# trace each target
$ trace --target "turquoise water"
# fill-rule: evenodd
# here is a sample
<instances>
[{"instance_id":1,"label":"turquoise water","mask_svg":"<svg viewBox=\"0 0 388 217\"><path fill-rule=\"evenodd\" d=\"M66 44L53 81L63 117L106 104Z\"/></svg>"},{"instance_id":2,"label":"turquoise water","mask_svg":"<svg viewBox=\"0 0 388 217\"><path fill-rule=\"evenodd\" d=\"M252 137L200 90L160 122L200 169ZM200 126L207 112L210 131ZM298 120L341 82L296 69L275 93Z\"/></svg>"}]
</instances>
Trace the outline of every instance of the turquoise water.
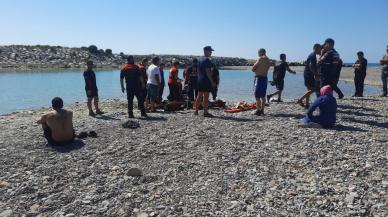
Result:
<instances>
[{"instance_id":1,"label":"turquoise water","mask_svg":"<svg viewBox=\"0 0 388 217\"><path fill-rule=\"evenodd\" d=\"M66 104L77 102L84 102L86 99L84 88L83 70L77 71L56 71L34 72L0 72L0 114L10 113L15 111L49 106L53 97L58 96L62 97ZM221 82L218 95L221 99L237 101L244 100L253 101L253 73L249 71L235 70L220 70ZM119 70L113 71L96 71L97 83L99 90L100 99L122 98L123 99L127 97L121 93L119 81ZM305 91L303 77L303 73L298 73L295 75L287 74L285 84L283 99L294 99L302 95ZM354 85L349 83L340 82L339 86L347 97L354 93ZM376 88L371 86L366 86L365 91L365 95L378 95L380 91ZM268 92L275 91L274 87L269 85ZM167 86L164 93L165 97L169 93ZM167 81L168 70L165 70L165 77ZM180 77L182 77L182 70L180 70ZM270 72L269 78L273 78Z\"/></svg>"}]
</instances>

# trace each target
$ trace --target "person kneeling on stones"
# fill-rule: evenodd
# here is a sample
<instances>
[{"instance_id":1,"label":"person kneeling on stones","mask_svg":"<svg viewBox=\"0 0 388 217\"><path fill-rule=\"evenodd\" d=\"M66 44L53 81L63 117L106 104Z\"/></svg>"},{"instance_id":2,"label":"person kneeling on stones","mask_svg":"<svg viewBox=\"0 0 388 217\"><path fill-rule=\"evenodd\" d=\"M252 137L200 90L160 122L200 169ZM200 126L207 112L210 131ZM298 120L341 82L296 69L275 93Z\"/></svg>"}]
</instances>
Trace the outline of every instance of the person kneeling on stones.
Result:
<instances>
[{"instance_id":1,"label":"person kneeling on stones","mask_svg":"<svg viewBox=\"0 0 388 217\"><path fill-rule=\"evenodd\" d=\"M318 127L329 128L334 127L336 120L337 104L336 100L333 96L332 89L330 85L326 85L320 89L320 97L318 97L314 103L309 109L305 118L301 119L302 123L306 126L314 127ZM314 111L318 108L319 108L320 114L316 116L313 115Z\"/></svg>"},{"instance_id":2,"label":"person kneeling on stones","mask_svg":"<svg viewBox=\"0 0 388 217\"><path fill-rule=\"evenodd\" d=\"M47 140L48 145L54 145L52 146L60 145L64 145L69 144L74 142L75 134L73 127L73 121L72 123L73 116L73 112L63 109L63 101L60 97L55 97L52 101L52 105L53 111L50 112L42 116L40 120L37 121L38 124L41 124L44 131L44 135Z\"/></svg>"}]
</instances>

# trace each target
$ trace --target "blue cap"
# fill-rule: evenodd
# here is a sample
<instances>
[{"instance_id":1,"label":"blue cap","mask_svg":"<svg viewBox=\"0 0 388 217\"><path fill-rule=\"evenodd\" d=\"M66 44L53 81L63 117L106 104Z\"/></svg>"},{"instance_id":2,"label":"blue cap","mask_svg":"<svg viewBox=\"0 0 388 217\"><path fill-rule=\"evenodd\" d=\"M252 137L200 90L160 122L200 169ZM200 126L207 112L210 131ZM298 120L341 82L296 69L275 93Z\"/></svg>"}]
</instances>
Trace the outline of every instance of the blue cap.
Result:
<instances>
[{"instance_id":1,"label":"blue cap","mask_svg":"<svg viewBox=\"0 0 388 217\"><path fill-rule=\"evenodd\" d=\"M334 44L335 43L333 39L331 38L327 38L324 43L323 45L327 43Z\"/></svg>"},{"instance_id":2,"label":"blue cap","mask_svg":"<svg viewBox=\"0 0 388 217\"><path fill-rule=\"evenodd\" d=\"M206 50L210 51L214 51L214 48L213 50L211 46L206 46L203 48L205 52Z\"/></svg>"}]
</instances>

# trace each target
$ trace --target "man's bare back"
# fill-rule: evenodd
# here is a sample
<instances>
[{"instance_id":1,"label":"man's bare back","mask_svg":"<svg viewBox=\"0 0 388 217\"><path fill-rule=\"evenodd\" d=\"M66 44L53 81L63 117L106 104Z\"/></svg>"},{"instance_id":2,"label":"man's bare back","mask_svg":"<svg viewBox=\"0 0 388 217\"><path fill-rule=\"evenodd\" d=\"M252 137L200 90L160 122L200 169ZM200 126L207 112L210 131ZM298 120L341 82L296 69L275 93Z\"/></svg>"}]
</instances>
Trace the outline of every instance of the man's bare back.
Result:
<instances>
[{"instance_id":1,"label":"man's bare back","mask_svg":"<svg viewBox=\"0 0 388 217\"><path fill-rule=\"evenodd\" d=\"M42 124L43 128L47 127L50 128L51 132L52 139L56 142L65 142L70 141L74 138L73 121L72 123L73 116L73 112L65 110L66 109L61 109L57 111L55 110L43 116L42 117L40 121L38 121L38 123Z\"/></svg>"}]
</instances>

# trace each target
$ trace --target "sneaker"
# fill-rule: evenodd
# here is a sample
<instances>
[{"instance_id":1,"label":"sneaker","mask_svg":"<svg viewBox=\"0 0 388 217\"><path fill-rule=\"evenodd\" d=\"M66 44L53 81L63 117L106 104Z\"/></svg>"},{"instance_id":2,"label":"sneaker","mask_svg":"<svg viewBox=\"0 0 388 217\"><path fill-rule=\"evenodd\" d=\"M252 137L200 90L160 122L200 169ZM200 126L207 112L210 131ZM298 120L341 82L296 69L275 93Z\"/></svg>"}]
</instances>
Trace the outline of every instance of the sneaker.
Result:
<instances>
[{"instance_id":1,"label":"sneaker","mask_svg":"<svg viewBox=\"0 0 388 217\"><path fill-rule=\"evenodd\" d=\"M297 103L299 105L302 107L306 107L308 105L304 105L304 103L300 100L298 100Z\"/></svg>"},{"instance_id":2,"label":"sneaker","mask_svg":"<svg viewBox=\"0 0 388 217\"><path fill-rule=\"evenodd\" d=\"M338 96L339 99L343 99L344 97L344 95L342 94Z\"/></svg>"},{"instance_id":3,"label":"sneaker","mask_svg":"<svg viewBox=\"0 0 388 217\"><path fill-rule=\"evenodd\" d=\"M209 118L215 117L213 115L209 113L206 113L202 116Z\"/></svg>"},{"instance_id":4,"label":"sneaker","mask_svg":"<svg viewBox=\"0 0 388 217\"><path fill-rule=\"evenodd\" d=\"M261 116L263 114L263 110L257 110L252 114L259 116Z\"/></svg>"},{"instance_id":5,"label":"sneaker","mask_svg":"<svg viewBox=\"0 0 388 217\"><path fill-rule=\"evenodd\" d=\"M94 117L95 117L95 114L92 110L90 113L89 111L89 116Z\"/></svg>"},{"instance_id":6,"label":"sneaker","mask_svg":"<svg viewBox=\"0 0 388 217\"><path fill-rule=\"evenodd\" d=\"M99 110L95 112L97 113L96 114L100 115L104 114L104 112L100 110Z\"/></svg>"},{"instance_id":7,"label":"sneaker","mask_svg":"<svg viewBox=\"0 0 388 217\"><path fill-rule=\"evenodd\" d=\"M387 94L380 94L382 95L378 95L381 97L387 97Z\"/></svg>"},{"instance_id":8,"label":"sneaker","mask_svg":"<svg viewBox=\"0 0 388 217\"><path fill-rule=\"evenodd\" d=\"M134 118L134 117L133 113L128 113L128 118Z\"/></svg>"},{"instance_id":9,"label":"sneaker","mask_svg":"<svg viewBox=\"0 0 388 217\"><path fill-rule=\"evenodd\" d=\"M198 116L198 111L195 111L194 114L196 116Z\"/></svg>"}]
</instances>

